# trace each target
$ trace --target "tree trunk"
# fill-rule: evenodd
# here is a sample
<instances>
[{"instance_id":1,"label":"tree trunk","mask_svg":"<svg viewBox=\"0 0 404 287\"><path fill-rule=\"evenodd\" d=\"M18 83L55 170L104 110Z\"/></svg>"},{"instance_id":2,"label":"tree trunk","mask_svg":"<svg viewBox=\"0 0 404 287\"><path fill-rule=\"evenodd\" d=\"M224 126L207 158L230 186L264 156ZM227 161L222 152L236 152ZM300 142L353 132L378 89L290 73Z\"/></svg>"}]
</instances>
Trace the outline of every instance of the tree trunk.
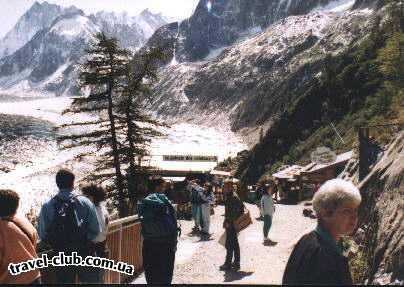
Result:
<instances>
[{"instance_id":1,"label":"tree trunk","mask_svg":"<svg viewBox=\"0 0 404 287\"><path fill-rule=\"evenodd\" d=\"M112 88L112 84L111 81L108 85L108 112L110 123L110 128L112 141L111 142L113 152L115 172L116 174L116 183L118 194L119 208L118 206L120 218L127 216L128 212L125 200L123 184L123 178L120 166L120 164L118 148L116 132L115 123L115 118L113 114Z\"/></svg>"},{"instance_id":2,"label":"tree trunk","mask_svg":"<svg viewBox=\"0 0 404 287\"><path fill-rule=\"evenodd\" d=\"M134 152L135 148L135 145L132 138L134 132L134 128L133 124L131 120L130 109L131 111L132 101L133 99L131 95L128 95L128 99L126 113L127 128L128 128L127 134L127 138L129 145L130 148L128 156L129 161L128 184L128 191L130 199L135 203L137 199L135 181L135 174L136 168Z\"/></svg>"}]
</instances>

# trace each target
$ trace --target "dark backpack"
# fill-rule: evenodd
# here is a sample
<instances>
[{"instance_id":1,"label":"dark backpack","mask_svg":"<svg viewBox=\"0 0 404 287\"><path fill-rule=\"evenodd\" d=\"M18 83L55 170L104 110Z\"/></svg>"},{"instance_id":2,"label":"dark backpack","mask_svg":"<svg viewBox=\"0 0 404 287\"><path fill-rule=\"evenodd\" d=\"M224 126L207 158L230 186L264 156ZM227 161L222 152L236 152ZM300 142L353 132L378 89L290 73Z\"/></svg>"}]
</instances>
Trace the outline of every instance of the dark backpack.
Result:
<instances>
[{"instance_id":1,"label":"dark backpack","mask_svg":"<svg viewBox=\"0 0 404 287\"><path fill-rule=\"evenodd\" d=\"M199 204L197 205L203 204L208 202L206 201L204 201L201 197L201 193L204 192L205 192L203 188L198 186L196 187L192 187L191 194L191 200L190 200L192 204Z\"/></svg>"},{"instance_id":2,"label":"dark backpack","mask_svg":"<svg viewBox=\"0 0 404 287\"><path fill-rule=\"evenodd\" d=\"M64 200L58 196L55 196L54 211L54 216L49 228L47 231L47 235L46 242L56 251L72 252L75 251L81 254L87 254L90 243L87 238L84 223L78 218L76 209L79 203L77 197L74 197Z\"/></svg>"},{"instance_id":3,"label":"dark backpack","mask_svg":"<svg viewBox=\"0 0 404 287\"><path fill-rule=\"evenodd\" d=\"M163 241L168 241L177 240L177 238L181 233L181 229L177 221L177 217L174 208L165 195L156 193L154 193L143 199L139 205L139 215L141 219L142 233L144 239L149 239Z\"/></svg>"}]
</instances>

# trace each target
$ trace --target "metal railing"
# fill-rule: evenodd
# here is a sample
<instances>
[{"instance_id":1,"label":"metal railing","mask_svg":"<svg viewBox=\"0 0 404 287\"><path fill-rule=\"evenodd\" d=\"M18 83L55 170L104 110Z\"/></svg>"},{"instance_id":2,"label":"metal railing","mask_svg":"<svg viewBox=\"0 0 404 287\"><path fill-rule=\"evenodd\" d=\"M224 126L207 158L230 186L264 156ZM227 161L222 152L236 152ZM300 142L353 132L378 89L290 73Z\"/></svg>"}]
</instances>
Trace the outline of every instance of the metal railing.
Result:
<instances>
[{"instance_id":1,"label":"metal railing","mask_svg":"<svg viewBox=\"0 0 404 287\"><path fill-rule=\"evenodd\" d=\"M113 260L116 262L120 261L134 266L135 273L140 273L143 269L141 225L138 216L131 216L125 218L116 220L110 223L108 229L109 229L107 237L107 246L109 250L109 254L108 258ZM105 270L104 283L112 284L125 282L129 277L129 275L108 270ZM43 283L48 284L56 283L55 269L56 267L49 267L51 268L41 269L41 274ZM44 251L47 253L51 253L53 251ZM40 258L41 254L38 255Z\"/></svg>"}]
</instances>

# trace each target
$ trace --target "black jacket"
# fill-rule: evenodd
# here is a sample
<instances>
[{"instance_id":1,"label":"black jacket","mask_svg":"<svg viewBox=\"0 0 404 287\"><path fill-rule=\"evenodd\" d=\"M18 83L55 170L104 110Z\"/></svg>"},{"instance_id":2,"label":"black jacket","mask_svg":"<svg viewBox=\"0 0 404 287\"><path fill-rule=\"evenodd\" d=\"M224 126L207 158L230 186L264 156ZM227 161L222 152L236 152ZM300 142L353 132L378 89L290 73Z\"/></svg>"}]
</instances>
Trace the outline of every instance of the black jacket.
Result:
<instances>
[{"instance_id":1,"label":"black jacket","mask_svg":"<svg viewBox=\"0 0 404 287\"><path fill-rule=\"evenodd\" d=\"M296 245L288 261L283 277L283 285L352 285L352 280L347 259L338 252L316 232L312 230L312 232L303 236Z\"/></svg>"},{"instance_id":2,"label":"black jacket","mask_svg":"<svg viewBox=\"0 0 404 287\"><path fill-rule=\"evenodd\" d=\"M244 206L242 202L235 192L233 192L232 195L228 195L228 196L225 202L225 222L232 223L236 220L243 214L244 210Z\"/></svg>"}]
</instances>

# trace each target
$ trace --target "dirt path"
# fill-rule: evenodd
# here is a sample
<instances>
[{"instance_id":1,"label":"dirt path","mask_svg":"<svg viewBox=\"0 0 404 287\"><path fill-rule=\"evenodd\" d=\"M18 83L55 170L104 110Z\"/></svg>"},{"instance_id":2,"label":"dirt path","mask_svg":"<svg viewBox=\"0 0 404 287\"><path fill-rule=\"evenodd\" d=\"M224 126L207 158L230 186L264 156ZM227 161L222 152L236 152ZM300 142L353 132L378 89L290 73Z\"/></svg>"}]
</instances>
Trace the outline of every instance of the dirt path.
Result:
<instances>
[{"instance_id":1,"label":"dirt path","mask_svg":"<svg viewBox=\"0 0 404 287\"><path fill-rule=\"evenodd\" d=\"M305 233L315 227L317 221L302 216L303 205L277 205L272 227L269 236L273 241L278 242L275 246L264 246L262 231L263 222L255 220L258 216L257 206L247 205L254 219L254 223L239 235L241 254L241 270L237 272L229 272L219 271L219 266L224 263L225 255L225 249L217 242L223 231L222 226L224 209L221 205L215 209L215 215L211 217L211 241L201 241L199 237L193 237L189 234L194 223L188 221L182 221L182 234L176 255L176 265L174 271L173 283L180 284L227 284L231 283L238 284L280 284L285 266L294 243ZM132 283L139 284L145 284L146 282L143 274Z\"/></svg>"}]
</instances>

